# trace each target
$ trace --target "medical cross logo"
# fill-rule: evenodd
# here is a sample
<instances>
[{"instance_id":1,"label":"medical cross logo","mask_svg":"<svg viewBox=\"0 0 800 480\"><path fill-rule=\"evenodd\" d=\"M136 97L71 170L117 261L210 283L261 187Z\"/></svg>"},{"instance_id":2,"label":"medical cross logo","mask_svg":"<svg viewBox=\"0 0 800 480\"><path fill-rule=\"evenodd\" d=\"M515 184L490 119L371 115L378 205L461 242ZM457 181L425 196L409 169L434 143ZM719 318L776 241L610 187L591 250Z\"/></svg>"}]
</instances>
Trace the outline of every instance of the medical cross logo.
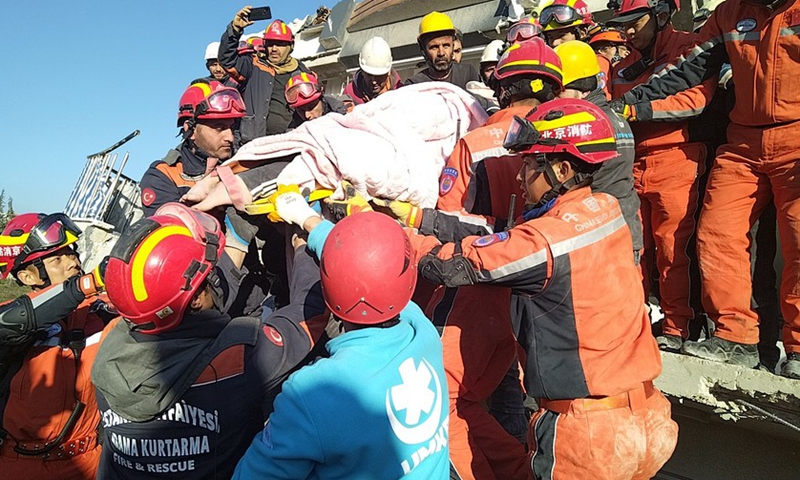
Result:
<instances>
[{"instance_id":1,"label":"medical cross logo","mask_svg":"<svg viewBox=\"0 0 800 480\"><path fill-rule=\"evenodd\" d=\"M399 370L402 383L389 388L386 393L386 409L392 430L401 442L410 445L426 442L434 436L440 425L442 405L442 395L441 382L431 364L424 358L418 365L413 358L409 358L400 365Z\"/></svg>"}]
</instances>

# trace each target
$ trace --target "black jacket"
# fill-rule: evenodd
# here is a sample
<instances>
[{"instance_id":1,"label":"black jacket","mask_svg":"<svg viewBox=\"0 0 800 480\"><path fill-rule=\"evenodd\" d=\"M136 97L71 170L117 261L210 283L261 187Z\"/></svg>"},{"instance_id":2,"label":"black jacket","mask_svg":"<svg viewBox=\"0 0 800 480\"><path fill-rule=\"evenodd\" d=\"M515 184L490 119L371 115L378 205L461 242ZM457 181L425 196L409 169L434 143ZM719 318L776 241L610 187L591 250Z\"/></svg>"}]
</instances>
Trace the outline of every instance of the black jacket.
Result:
<instances>
[{"instance_id":1,"label":"black jacket","mask_svg":"<svg viewBox=\"0 0 800 480\"><path fill-rule=\"evenodd\" d=\"M241 142L245 143L255 138L271 134L284 133L289 124L291 113L282 91L272 94L276 82L274 69L256 55L239 55L237 51L241 32L237 33L230 23L221 38L219 57L220 63L236 81L240 83L247 114L241 121L240 128ZM287 116L286 124L281 131L267 131L268 117L271 113ZM291 76L303 72L311 72L299 61L299 68L285 76Z\"/></svg>"},{"instance_id":2,"label":"black jacket","mask_svg":"<svg viewBox=\"0 0 800 480\"><path fill-rule=\"evenodd\" d=\"M110 329L99 348L91 378L96 387L104 439L104 446L98 472L100 479L186 478L201 479L230 478L238 461L271 413L273 401L286 377L297 367L306 362L314 342L320 339L319 329L304 326L304 321L327 315L319 283L319 268L309 254L302 250L296 252L292 304L277 311L262 325L257 318L234 319L213 309L186 315L181 324L171 331L153 335L132 331L123 319Z\"/></svg>"}]
</instances>

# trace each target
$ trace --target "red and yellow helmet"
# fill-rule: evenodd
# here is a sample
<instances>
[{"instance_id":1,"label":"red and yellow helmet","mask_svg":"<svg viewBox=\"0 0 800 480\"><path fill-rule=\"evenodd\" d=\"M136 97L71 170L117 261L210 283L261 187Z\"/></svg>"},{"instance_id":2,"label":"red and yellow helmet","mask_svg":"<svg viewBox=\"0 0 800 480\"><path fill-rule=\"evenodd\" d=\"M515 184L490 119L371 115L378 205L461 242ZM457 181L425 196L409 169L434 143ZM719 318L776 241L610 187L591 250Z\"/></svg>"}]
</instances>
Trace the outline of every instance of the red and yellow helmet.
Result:
<instances>
[{"instance_id":1,"label":"red and yellow helmet","mask_svg":"<svg viewBox=\"0 0 800 480\"><path fill-rule=\"evenodd\" d=\"M240 94L235 88L227 87L217 81L203 81L197 80L186 89L181 98L179 104L178 120L177 124L180 128L186 120L195 119L209 119L240 118L244 116L246 111L244 102Z\"/></svg>"},{"instance_id":2,"label":"red and yellow helmet","mask_svg":"<svg viewBox=\"0 0 800 480\"><path fill-rule=\"evenodd\" d=\"M108 296L121 315L144 333L155 334L173 329L182 321L186 308L216 264L225 247L225 238L216 219L208 214L193 210L180 203L167 203L158 209L152 217L142 219L126 230L111 252L105 275Z\"/></svg>"},{"instance_id":3,"label":"red and yellow helmet","mask_svg":"<svg viewBox=\"0 0 800 480\"><path fill-rule=\"evenodd\" d=\"M293 43L294 41L294 35L290 28L281 20L275 20L266 29L263 37L265 41L273 41Z\"/></svg>"},{"instance_id":4,"label":"red and yellow helmet","mask_svg":"<svg viewBox=\"0 0 800 480\"><path fill-rule=\"evenodd\" d=\"M598 164L614 158L618 156L614 129L607 115L598 107L592 103L582 99L569 99L565 98L550 101L536 107L524 120L516 116L504 142L504 147L519 154L537 154L566 153L589 164Z\"/></svg>"},{"instance_id":5,"label":"red and yellow helmet","mask_svg":"<svg viewBox=\"0 0 800 480\"><path fill-rule=\"evenodd\" d=\"M610 0L607 7L615 11L613 17L606 22L609 25L623 25L634 21L649 13L654 15L659 11L666 11L673 13L680 10L680 2L676 0Z\"/></svg>"},{"instance_id":6,"label":"red and yellow helmet","mask_svg":"<svg viewBox=\"0 0 800 480\"><path fill-rule=\"evenodd\" d=\"M558 85L562 85L562 64L557 54L541 38L535 37L528 41L511 45L502 55L498 61L494 76L496 80L501 81L518 76L545 76L555 81Z\"/></svg>"},{"instance_id":7,"label":"red and yellow helmet","mask_svg":"<svg viewBox=\"0 0 800 480\"><path fill-rule=\"evenodd\" d=\"M314 102L318 100L323 95L323 89L318 80L317 76L312 73L301 72L301 73L290 78L285 87L285 97L290 107L295 109Z\"/></svg>"},{"instance_id":8,"label":"red and yellow helmet","mask_svg":"<svg viewBox=\"0 0 800 480\"><path fill-rule=\"evenodd\" d=\"M0 235L0 278L4 278L28 264L44 257L65 247L75 244L82 232L67 216L62 213L47 215L39 213L30 213L17 216L11 220Z\"/></svg>"},{"instance_id":9,"label":"red and yellow helmet","mask_svg":"<svg viewBox=\"0 0 800 480\"><path fill-rule=\"evenodd\" d=\"M591 25L593 22L591 13L587 4L582 0L555 0L550 4L541 9L538 19L542 27L544 32L560 29L585 25Z\"/></svg>"}]
</instances>

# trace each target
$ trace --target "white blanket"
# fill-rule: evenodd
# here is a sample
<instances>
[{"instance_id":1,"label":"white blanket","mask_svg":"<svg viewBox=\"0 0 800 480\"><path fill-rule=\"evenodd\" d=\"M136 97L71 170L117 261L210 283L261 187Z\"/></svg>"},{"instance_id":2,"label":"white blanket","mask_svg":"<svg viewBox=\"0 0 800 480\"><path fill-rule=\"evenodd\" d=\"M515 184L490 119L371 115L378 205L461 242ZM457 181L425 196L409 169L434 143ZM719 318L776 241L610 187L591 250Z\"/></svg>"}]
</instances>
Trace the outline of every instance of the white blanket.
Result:
<instances>
[{"instance_id":1,"label":"white blanket","mask_svg":"<svg viewBox=\"0 0 800 480\"><path fill-rule=\"evenodd\" d=\"M292 155L297 155L276 180L280 184L295 184L313 188L315 182L326 188L339 189L341 180L348 179L365 198L379 197L407 201L425 207L434 207L438 197L438 179L445 162L460 137L485 123L487 115L473 97L460 88L445 82L429 82L404 87L384 94L374 100L356 107L346 115L332 113L303 124L298 128L285 134L269 136L256 139L243 146L226 164L239 163L253 168L252 164ZM342 198L338 190L334 198Z\"/></svg>"}]
</instances>

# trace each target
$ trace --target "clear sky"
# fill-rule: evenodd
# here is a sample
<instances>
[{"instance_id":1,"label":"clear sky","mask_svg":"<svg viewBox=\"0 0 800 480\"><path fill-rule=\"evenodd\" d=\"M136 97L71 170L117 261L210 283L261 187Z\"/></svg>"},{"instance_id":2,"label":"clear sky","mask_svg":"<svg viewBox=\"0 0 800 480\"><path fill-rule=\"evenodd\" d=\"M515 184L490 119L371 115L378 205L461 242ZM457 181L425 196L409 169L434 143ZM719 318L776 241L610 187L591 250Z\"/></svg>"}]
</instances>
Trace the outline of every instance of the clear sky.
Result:
<instances>
[{"instance_id":1,"label":"clear sky","mask_svg":"<svg viewBox=\"0 0 800 480\"><path fill-rule=\"evenodd\" d=\"M142 133L119 150L120 154L130 150L131 158L123 173L138 180L151 162L160 158L175 145L177 105L181 94L192 79L207 75L203 58L206 45L219 39L226 26L245 3L222 0L131 0L8 1L0 9L1 46L6 59L2 120L0 124L0 188L13 198L15 212L20 213L36 211L49 213L62 210L88 155L106 148L136 129ZM332 8L339 0L282 0L271 4L273 17L289 22L313 13L322 4ZM265 29L269 22L261 21L248 28L246 33ZM252 3L257 7L270 4Z\"/></svg>"}]
</instances>

